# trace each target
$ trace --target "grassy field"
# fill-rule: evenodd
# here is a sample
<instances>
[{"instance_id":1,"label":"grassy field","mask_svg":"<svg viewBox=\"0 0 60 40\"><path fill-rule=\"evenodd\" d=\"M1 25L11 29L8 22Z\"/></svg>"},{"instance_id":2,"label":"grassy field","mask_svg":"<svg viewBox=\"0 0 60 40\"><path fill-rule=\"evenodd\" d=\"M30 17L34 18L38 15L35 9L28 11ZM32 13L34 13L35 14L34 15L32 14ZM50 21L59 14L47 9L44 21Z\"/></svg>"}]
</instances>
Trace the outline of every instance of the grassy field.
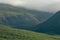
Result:
<instances>
[{"instance_id":1,"label":"grassy field","mask_svg":"<svg viewBox=\"0 0 60 40\"><path fill-rule=\"evenodd\" d=\"M60 40L60 36L56 37L58 36L51 36L46 34L40 33L38 33L30 31L19 29L11 28L7 26L1 25L0 26L0 40Z\"/></svg>"}]
</instances>

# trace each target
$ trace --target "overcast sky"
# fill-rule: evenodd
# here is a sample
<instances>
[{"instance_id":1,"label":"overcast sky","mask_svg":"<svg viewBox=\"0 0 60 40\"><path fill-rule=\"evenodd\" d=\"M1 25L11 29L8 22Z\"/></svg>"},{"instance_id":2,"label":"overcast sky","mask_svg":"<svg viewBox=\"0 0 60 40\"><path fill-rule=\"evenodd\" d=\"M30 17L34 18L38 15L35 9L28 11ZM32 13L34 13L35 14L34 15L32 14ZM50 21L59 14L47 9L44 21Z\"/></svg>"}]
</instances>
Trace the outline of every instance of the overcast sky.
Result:
<instances>
[{"instance_id":1,"label":"overcast sky","mask_svg":"<svg viewBox=\"0 0 60 40\"><path fill-rule=\"evenodd\" d=\"M42 11L46 11L49 12L47 11L52 12L60 10L60 0L0 0L0 3L6 3L10 4L14 6L22 6L27 8L40 10Z\"/></svg>"}]
</instances>

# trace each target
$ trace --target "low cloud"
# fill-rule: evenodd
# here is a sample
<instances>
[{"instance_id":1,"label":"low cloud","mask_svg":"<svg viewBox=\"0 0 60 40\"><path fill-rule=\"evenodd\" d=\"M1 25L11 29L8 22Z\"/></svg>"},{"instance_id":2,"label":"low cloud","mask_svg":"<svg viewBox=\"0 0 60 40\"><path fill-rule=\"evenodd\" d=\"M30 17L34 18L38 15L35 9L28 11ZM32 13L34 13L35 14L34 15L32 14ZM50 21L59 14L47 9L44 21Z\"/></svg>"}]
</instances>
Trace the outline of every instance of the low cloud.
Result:
<instances>
[{"instance_id":1,"label":"low cloud","mask_svg":"<svg viewBox=\"0 0 60 40\"><path fill-rule=\"evenodd\" d=\"M27 8L39 10L43 11L52 12L59 10L60 10L60 0L0 0L0 3L5 3L15 6L22 6Z\"/></svg>"}]
</instances>

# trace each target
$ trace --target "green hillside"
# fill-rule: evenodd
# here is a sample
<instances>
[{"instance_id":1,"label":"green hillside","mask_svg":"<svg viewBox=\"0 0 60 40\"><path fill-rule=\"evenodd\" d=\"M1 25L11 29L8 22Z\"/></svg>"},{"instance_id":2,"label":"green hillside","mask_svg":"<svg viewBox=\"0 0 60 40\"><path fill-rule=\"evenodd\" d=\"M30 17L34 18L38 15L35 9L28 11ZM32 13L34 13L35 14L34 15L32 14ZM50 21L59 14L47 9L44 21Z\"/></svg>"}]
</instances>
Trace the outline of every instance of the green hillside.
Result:
<instances>
[{"instance_id":1,"label":"green hillside","mask_svg":"<svg viewBox=\"0 0 60 40\"><path fill-rule=\"evenodd\" d=\"M1 25L0 26L0 40L60 40L60 37L52 36L50 36L46 34L38 33L25 30L17 29L11 28L7 26Z\"/></svg>"},{"instance_id":2,"label":"green hillside","mask_svg":"<svg viewBox=\"0 0 60 40\"><path fill-rule=\"evenodd\" d=\"M39 25L37 24L41 23L46 20L52 15L54 15L52 13L39 11L35 10L32 10L21 7L17 7L7 4L0 4L0 24L8 25L12 27L18 28L22 29L20 28L26 29L30 29L34 26Z\"/></svg>"}]
</instances>

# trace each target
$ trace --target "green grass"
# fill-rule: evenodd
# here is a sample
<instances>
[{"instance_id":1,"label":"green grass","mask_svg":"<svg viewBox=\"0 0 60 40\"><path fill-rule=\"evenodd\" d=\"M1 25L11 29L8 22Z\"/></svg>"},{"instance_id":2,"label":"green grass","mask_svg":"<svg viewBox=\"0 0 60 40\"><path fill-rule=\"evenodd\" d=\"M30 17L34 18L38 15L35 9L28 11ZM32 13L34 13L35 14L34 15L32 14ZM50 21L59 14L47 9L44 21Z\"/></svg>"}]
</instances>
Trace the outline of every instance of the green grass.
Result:
<instances>
[{"instance_id":1,"label":"green grass","mask_svg":"<svg viewBox=\"0 0 60 40\"><path fill-rule=\"evenodd\" d=\"M1 25L0 26L0 40L60 40L60 36L56 37L58 36L51 36L46 34L40 33L38 33L30 31L19 29L11 28L7 26Z\"/></svg>"}]
</instances>

